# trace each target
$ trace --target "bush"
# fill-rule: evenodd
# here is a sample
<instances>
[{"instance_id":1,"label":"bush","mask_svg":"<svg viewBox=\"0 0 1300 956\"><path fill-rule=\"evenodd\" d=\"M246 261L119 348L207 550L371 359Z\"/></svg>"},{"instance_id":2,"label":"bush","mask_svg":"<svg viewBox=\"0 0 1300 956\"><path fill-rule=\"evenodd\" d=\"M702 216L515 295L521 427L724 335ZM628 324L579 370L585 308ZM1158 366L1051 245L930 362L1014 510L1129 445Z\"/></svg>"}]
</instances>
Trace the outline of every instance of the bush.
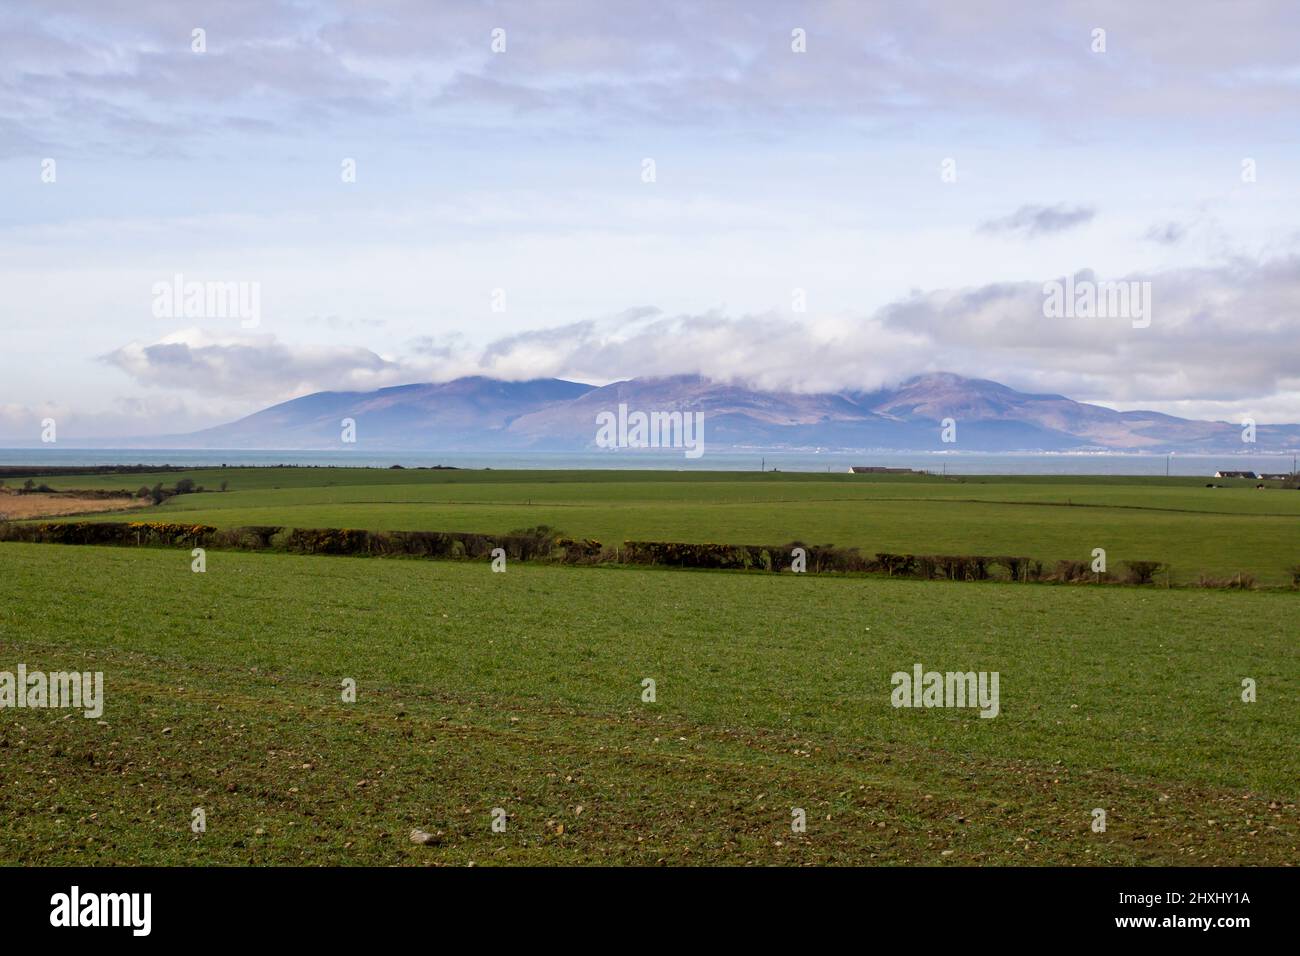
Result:
<instances>
[{"instance_id":1,"label":"bush","mask_svg":"<svg viewBox=\"0 0 1300 956\"><path fill-rule=\"evenodd\" d=\"M387 532L376 535L375 553L426 557L476 558L489 556L494 545L491 539L486 536L468 533L411 531L407 532Z\"/></svg>"},{"instance_id":2,"label":"bush","mask_svg":"<svg viewBox=\"0 0 1300 956\"><path fill-rule=\"evenodd\" d=\"M1204 588L1237 589L1246 590L1252 590L1256 588L1256 580L1254 576L1247 573L1240 573L1228 578L1214 578L1203 573L1198 576L1197 586Z\"/></svg>"},{"instance_id":3,"label":"bush","mask_svg":"<svg viewBox=\"0 0 1300 956\"><path fill-rule=\"evenodd\" d=\"M876 557L879 568L884 571L890 576L902 575L903 576L915 574L918 568L918 559L912 555L903 555L888 553L877 553Z\"/></svg>"},{"instance_id":4,"label":"bush","mask_svg":"<svg viewBox=\"0 0 1300 956\"><path fill-rule=\"evenodd\" d=\"M525 529L518 529L511 531L509 537L522 553L521 560L549 556L554 550L558 541L564 533L545 524ZM507 553L510 554L510 548L506 547Z\"/></svg>"},{"instance_id":5,"label":"bush","mask_svg":"<svg viewBox=\"0 0 1300 956\"><path fill-rule=\"evenodd\" d=\"M1157 572L1164 568L1164 563L1157 561L1124 561L1127 570L1126 583L1141 585L1152 583Z\"/></svg>"},{"instance_id":6,"label":"bush","mask_svg":"<svg viewBox=\"0 0 1300 956\"><path fill-rule=\"evenodd\" d=\"M1028 557L1018 556L1001 556L990 559L990 564L1003 567L1007 572L1010 581L1024 581L1037 578L1031 578L1033 563ZM1039 575L1041 577L1041 563L1038 563Z\"/></svg>"},{"instance_id":7,"label":"bush","mask_svg":"<svg viewBox=\"0 0 1300 956\"><path fill-rule=\"evenodd\" d=\"M625 541L619 555L625 563L716 569L745 569L758 568L772 572L784 570L791 566L793 548L805 546L796 544L781 548L752 545L729 545L705 543L656 542ZM806 548L808 570L826 570L831 558L824 549ZM596 541L589 545L598 546Z\"/></svg>"},{"instance_id":8,"label":"bush","mask_svg":"<svg viewBox=\"0 0 1300 956\"><path fill-rule=\"evenodd\" d=\"M950 580L958 580L975 581L988 579L988 569L991 559L981 556L947 555L918 557L923 577L940 577Z\"/></svg>"},{"instance_id":9,"label":"bush","mask_svg":"<svg viewBox=\"0 0 1300 956\"><path fill-rule=\"evenodd\" d=\"M561 538L555 542L558 548L562 549L562 562L574 564L591 564L600 562L605 555L605 551L600 542L592 539L584 539L578 540L566 538Z\"/></svg>"},{"instance_id":10,"label":"bush","mask_svg":"<svg viewBox=\"0 0 1300 956\"><path fill-rule=\"evenodd\" d=\"M355 554L361 552L368 553L370 533L362 530L329 528L331 529L293 529L288 532L283 544L287 550L310 554Z\"/></svg>"},{"instance_id":11,"label":"bush","mask_svg":"<svg viewBox=\"0 0 1300 956\"><path fill-rule=\"evenodd\" d=\"M140 522L125 523L119 522L48 522L6 526L1 540L15 540L36 543L85 544L96 545L183 545L192 546L205 543L217 529L210 526Z\"/></svg>"},{"instance_id":12,"label":"bush","mask_svg":"<svg viewBox=\"0 0 1300 956\"><path fill-rule=\"evenodd\" d=\"M856 548L838 548L831 544L809 546L797 540L780 548L768 549L772 562L772 570L779 571L791 568L793 561L793 552L795 548L804 548L806 561L806 570L813 573L866 571L871 568L871 563L859 553ZM759 559L761 563L761 549Z\"/></svg>"},{"instance_id":13,"label":"bush","mask_svg":"<svg viewBox=\"0 0 1300 956\"><path fill-rule=\"evenodd\" d=\"M624 559L627 563L720 569L749 567L753 563L748 548L742 546L665 542L648 542L626 541L624 545Z\"/></svg>"},{"instance_id":14,"label":"bush","mask_svg":"<svg viewBox=\"0 0 1300 956\"><path fill-rule=\"evenodd\" d=\"M268 545L286 550L312 554L368 554L372 555L483 559L490 558L493 550L501 547L510 559L522 561L555 558L574 561L592 558L602 550L599 542L579 542L558 538L558 532L544 526L515 533L495 536L461 532L415 531L372 532L354 529L294 529L283 532L279 529L262 529L269 534Z\"/></svg>"},{"instance_id":15,"label":"bush","mask_svg":"<svg viewBox=\"0 0 1300 956\"><path fill-rule=\"evenodd\" d=\"M308 554L367 555L486 560L500 546L511 560L549 560L573 564L624 563L714 569L758 570L774 573L791 570L794 549L804 549L808 573L859 572L963 581L989 581L996 566L1005 569L1008 580L1023 582L1049 580L1070 583L1092 582L1095 578L1087 561L1058 561L1052 574L1045 574L1043 562L1020 556L877 554L870 560L855 550L793 541L782 547L699 543L625 541L620 549L604 547L598 540L566 538L545 524L500 535L429 531L372 532L354 529L288 529L278 526L251 526L220 530L211 526L164 522L67 522L17 523L0 518L0 541L105 545L203 546L250 550L280 550ZM1125 561L1124 583L1149 585L1166 565L1157 561ZM1240 573L1224 579L1201 574L1197 585L1212 588L1256 589L1258 581L1250 574ZM1287 568L1294 587L1300 587L1300 563Z\"/></svg>"},{"instance_id":16,"label":"bush","mask_svg":"<svg viewBox=\"0 0 1300 956\"><path fill-rule=\"evenodd\" d=\"M209 537L212 547L224 547L245 550L264 550L272 547L272 540L285 529L278 526L248 526L218 531Z\"/></svg>"},{"instance_id":17,"label":"bush","mask_svg":"<svg viewBox=\"0 0 1300 956\"><path fill-rule=\"evenodd\" d=\"M1089 562L1070 560L1061 560L1056 563L1056 568L1051 576L1052 580L1064 583L1078 583L1093 580Z\"/></svg>"},{"instance_id":18,"label":"bush","mask_svg":"<svg viewBox=\"0 0 1300 956\"><path fill-rule=\"evenodd\" d=\"M132 522L126 526L127 543L186 545L198 545L206 542L208 538L218 530L214 527L203 525L189 525L177 523L155 522ZM133 532L136 538L134 542L128 539Z\"/></svg>"}]
</instances>

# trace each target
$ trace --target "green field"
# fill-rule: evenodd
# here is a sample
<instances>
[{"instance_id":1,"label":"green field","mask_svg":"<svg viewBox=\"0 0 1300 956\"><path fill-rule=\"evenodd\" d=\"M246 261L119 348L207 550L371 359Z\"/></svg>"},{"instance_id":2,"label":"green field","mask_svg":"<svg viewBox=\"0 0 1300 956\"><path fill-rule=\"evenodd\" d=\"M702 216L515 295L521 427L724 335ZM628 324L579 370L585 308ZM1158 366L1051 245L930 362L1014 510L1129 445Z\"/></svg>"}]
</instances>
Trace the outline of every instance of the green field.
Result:
<instances>
[{"instance_id":1,"label":"green field","mask_svg":"<svg viewBox=\"0 0 1300 956\"><path fill-rule=\"evenodd\" d=\"M192 574L187 551L0 544L0 669L103 670L107 705L100 721L51 710L0 710L0 863L485 863L1260 864L1295 863L1300 830L1295 742L1300 739L1294 594L1009 585L519 564L498 575L481 563L209 552L207 573ZM890 674L921 662L927 669L999 671L1001 713L890 707ZM440 833L435 846L412 845L410 829ZM1240 701L1241 678L1258 681L1258 702ZM1107 810L1107 832L1091 832L1092 809ZM806 811L807 833L791 832L792 808ZM341 701L342 679L357 681L357 702ZM190 832L193 809L205 809L207 832ZM495 807L507 812L506 832L490 829ZM655 703L641 701L645 677L657 682Z\"/></svg>"},{"instance_id":2,"label":"green field","mask_svg":"<svg viewBox=\"0 0 1300 956\"><path fill-rule=\"evenodd\" d=\"M0 543L0 670L103 671L107 703L99 720L62 710L0 709L0 863L271 864L715 863L998 864L1290 864L1300 859L1300 652L1296 592L1039 585L513 563L503 575L478 562L209 551L205 574L192 573L189 550ZM740 543L824 542L871 551L951 552L1083 559L1104 546L1112 563L1131 558L1170 561L1176 581L1246 570L1275 585L1300 558L1300 493L1239 483L1157 478L904 478L849 475L230 469L187 473L214 492L179 496L128 519L500 533L545 522L575 536ZM924 670L998 672L1001 712L987 720L972 709L891 707L892 673ZM56 488L139 488L186 474L48 478ZM1256 681L1258 700L1241 700L1243 678ZM414 828L436 834L431 846L411 843ZM805 811L807 832L791 831L793 809ZM207 832L190 831L195 808L205 811ZM1095 808L1107 811L1106 832L1091 830ZM493 808L506 812L505 832L491 830ZM343 680L356 681L356 702L342 701ZM643 701L643 679L655 681L656 700Z\"/></svg>"},{"instance_id":3,"label":"green field","mask_svg":"<svg viewBox=\"0 0 1300 956\"><path fill-rule=\"evenodd\" d=\"M171 520L229 527L244 525L363 528L370 530L448 530L498 534L542 524L611 544L631 539L780 545L794 540L887 552L1025 555L1051 563L1061 559L1088 560L1094 548L1105 548L1111 566L1128 559L1165 561L1174 583L1195 581L1201 573L1222 578L1246 572L1265 585L1290 584L1292 566L1300 563L1300 492L1273 487L1257 491L1254 481L1220 480L1221 488L1205 488L1206 479L1134 477L915 477L780 473L435 471L299 468L295 469L217 469L161 475L47 479L55 488L139 488L188 476L211 490L227 481L230 491L177 497L157 508L132 512L132 520Z\"/></svg>"}]
</instances>

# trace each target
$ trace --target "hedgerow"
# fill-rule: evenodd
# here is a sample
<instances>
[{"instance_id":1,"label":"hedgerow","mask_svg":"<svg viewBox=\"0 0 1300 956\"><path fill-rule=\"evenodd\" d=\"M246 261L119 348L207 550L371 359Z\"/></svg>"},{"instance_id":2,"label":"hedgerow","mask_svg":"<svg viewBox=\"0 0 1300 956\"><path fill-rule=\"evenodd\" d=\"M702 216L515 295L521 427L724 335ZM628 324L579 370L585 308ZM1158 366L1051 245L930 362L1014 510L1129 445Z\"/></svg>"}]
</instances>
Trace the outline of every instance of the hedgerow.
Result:
<instances>
[{"instance_id":1,"label":"hedgerow","mask_svg":"<svg viewBox=\"0 0 1300 956\"><path fill-rule=\"evenodd\" d=\"M21 523L0 521L0 541L96 545L196 547L334 555L398 556L437 559L487 560L498 547L512 560L583 564L607 563L777 573L796 571L796 554L801 553L798 569L811 573L869 573L926 580L1151 584L1166 565L1157 561L1125 560L1125 573L1112 577L1094 573L1087 561L1061 560L1050 573L1041 561L1022 556L933 555L881 552L868 559L856 549L794 542L781 546L675 542L629 541L614 549L591 539L572 539L545 525L500 535L434 531L372 531L342 528L286 528L279 526L249 526L221 530L209 525L160 522L61 522ZM1255 578L1245 574L1223 579L1202 574L1195 587L1255 589ZM1300 567L1289 568L1296 586L1300 586Z\"/></svg>"}]
</instances>

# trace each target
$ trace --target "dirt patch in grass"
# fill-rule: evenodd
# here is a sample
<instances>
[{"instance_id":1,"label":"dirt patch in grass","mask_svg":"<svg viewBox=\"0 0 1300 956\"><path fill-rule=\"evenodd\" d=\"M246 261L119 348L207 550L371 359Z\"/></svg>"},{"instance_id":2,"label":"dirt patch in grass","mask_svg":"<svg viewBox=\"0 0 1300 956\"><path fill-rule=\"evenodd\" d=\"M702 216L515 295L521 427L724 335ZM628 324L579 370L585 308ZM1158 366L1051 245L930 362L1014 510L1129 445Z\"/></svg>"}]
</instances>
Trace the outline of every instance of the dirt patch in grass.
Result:
<instances>
[{"instance_id":1,"label":"dirt patch in grass","mask_svg":"<svg viewBox=\"0 0 1300 956\"><path fill-rule=\"evenodd\" d=\"M103 513L123 511L145 507L153 503L148 499L139 499L132 497L82 497L72 493L42 493L20 494L0 489L0 520L20 520L94 513Z\"/></svg>"}]
</instances>

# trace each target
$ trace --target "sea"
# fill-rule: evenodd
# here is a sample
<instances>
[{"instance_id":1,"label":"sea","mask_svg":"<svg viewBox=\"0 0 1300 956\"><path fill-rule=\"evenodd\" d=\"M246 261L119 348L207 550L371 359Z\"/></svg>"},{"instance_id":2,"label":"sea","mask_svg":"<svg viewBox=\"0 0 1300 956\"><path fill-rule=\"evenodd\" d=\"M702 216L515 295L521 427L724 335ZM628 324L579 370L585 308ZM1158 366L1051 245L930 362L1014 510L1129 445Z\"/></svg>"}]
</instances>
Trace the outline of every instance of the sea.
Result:
<instances>
[{"instance_id":1,"label":"sea","mask_svg":"<svg viewBox=\"0 0 1300 956\"><path fill-rule=\"evenodd\" d=\"M34 448L0 448L0 465L57 466L131 465L166 465L190 467L294 465L298 466L387 468L397 464L407 468L442 466L472 469L596 470L603 469L636 469L678 471L728 471L847 472L853 465L904 468L949 475L1015 474L1020 475L1145 475L1212 476L1220 470L1278 473L1296 471L1296 459L1292 455L1202 454L1151 455L1112 453L1027 453L823 451L711 451L697 459L686 458L682 452L623 449L575 453L535 451L509 452L432 452L357 450L210 450L75 448L45 446Z\"/></svg>"}]
</instances>

